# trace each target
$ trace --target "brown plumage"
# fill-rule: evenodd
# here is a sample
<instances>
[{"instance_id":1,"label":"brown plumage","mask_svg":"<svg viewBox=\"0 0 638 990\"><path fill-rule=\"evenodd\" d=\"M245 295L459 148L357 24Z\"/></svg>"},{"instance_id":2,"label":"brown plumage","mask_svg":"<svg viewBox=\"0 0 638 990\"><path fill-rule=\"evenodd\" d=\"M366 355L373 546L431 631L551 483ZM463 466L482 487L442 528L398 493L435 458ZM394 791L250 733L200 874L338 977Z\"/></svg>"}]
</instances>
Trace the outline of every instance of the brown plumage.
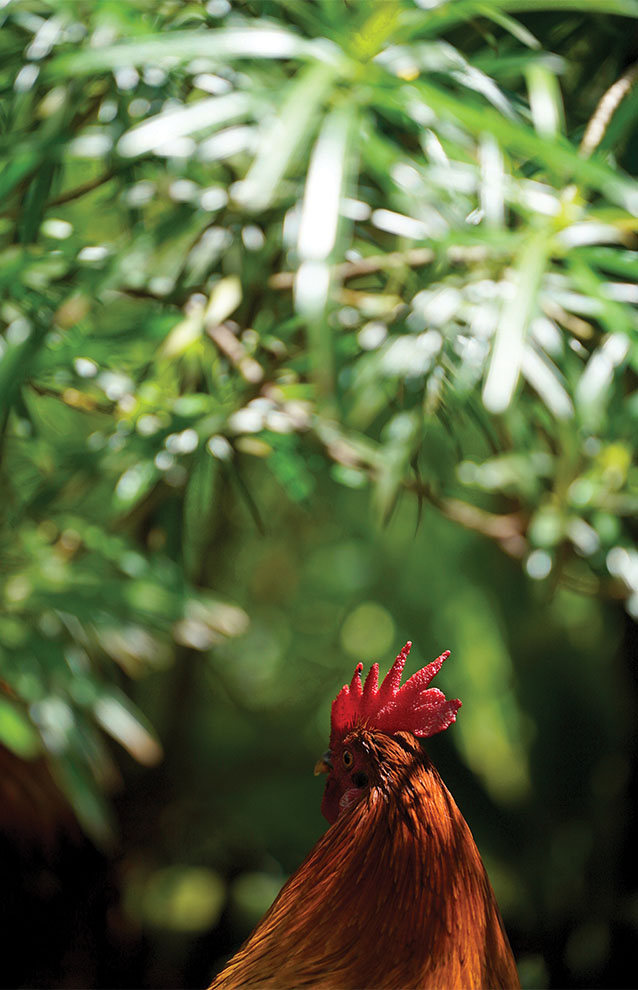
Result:
<instances>
[{"instance_id":1,"label":"brown plumage","mask_svg":"<svg viewBox=\"0 0 638 990\"><path fill-rule=\"evenodd\" d=\"M519 984L513 957L489 881L467 824L413 732L374 729L374 714L362 719L358 700L359 711L344 733L334 709L330 752L320 767L330 773L323 808L332 825L292 877L246 943L212 984L211 988L327 988L347 990L366 988L464 988L518 988ZM449 720L450 703L437 692Z\"/></svg>"}]
</instances>

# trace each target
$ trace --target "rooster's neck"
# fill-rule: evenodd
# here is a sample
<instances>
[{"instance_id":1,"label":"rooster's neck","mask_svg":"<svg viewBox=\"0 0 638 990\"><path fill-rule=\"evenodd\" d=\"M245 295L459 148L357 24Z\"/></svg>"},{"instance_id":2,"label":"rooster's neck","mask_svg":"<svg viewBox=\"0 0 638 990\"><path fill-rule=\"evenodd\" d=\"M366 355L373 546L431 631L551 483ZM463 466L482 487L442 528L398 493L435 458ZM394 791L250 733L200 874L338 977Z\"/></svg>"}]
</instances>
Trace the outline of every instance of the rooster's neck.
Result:
<instances>
[{"instance_id":1,"label":"rooster's neck","mask_svg":"<svg viewBox=\"0 0 638 990\"><path fill-rule=\"evenodd\" d=\"M397 960L420 959L419 987L518 987L515 965L493 893L472 834L448 789L413 735L401 734L393 737L376 736L371 745L378 750L380 772L377 784L352 815L352 826L369 851L364 873L366 893L360 903L369 905L370 925L382 923ZM388 973L387 986L401 986L408 973Z\"/></svg>"}]
</instances>

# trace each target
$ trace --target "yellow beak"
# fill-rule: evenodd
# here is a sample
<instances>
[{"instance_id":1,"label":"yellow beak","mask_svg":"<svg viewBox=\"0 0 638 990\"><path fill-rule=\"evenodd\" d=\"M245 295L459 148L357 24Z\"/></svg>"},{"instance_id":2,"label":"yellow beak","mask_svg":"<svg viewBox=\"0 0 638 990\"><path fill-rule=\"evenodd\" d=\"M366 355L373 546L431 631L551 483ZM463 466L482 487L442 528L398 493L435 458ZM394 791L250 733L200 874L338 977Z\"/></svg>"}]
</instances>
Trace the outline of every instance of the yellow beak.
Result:
<instances>
[{"instance_id":1,"label":"yellow beak","mask_svg":"<svg viewBox=\"0 0 638 990\"><path fill-rule=\"evenodd\" d=\"M331 756L330 751L326 751L317 761L314 768L314 775L317 776L323 773L330 773L332 769Z\"/></svg>"}]
</instances>

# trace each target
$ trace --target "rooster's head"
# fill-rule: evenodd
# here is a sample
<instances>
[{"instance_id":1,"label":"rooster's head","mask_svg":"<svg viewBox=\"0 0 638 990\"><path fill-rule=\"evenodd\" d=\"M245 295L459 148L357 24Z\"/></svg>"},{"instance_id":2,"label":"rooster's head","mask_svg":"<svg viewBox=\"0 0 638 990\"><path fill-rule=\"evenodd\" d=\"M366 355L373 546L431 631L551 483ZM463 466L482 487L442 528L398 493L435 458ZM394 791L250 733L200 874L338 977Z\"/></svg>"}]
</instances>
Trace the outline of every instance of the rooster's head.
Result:
<instances>
[{"instance_id":1,"label":"rooster's head","mask_svg":"<svg viewBox=\"0 0 638 990\"><path fill-rule=\"evenodd\" d=\"M349 807L357 802L374 786L378 785L389 768L384 765L391 750L396 748L387 737L396 737L396 743L410 748L410 737L429 737L445 729L454 721L461 704L459 700L447 700L439 689L427 687L449 655L448 651L410 677L404 685L400 685L403 669L412 644L407 642L379 687L378 683L379 665L373 664L363 685L361 679L363 664L357 664L350 686L344 685L332 704L330 747L314 768L316 773L328 773L321 811L331 824Z\"/></svg>"}]
</instances>

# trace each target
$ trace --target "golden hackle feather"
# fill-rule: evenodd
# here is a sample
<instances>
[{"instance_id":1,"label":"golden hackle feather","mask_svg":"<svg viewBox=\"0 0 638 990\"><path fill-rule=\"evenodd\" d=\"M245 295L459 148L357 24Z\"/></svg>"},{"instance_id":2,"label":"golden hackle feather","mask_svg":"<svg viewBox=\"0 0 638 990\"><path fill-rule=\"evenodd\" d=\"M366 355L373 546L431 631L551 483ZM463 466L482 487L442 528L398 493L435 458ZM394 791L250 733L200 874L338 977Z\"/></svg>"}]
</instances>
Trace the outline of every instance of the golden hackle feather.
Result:
<instances>
[{"instance_id":1,"label":"golden hackle feather","mask_svg":"<svg viewBox=\"0 0 638 990\"><path fill-rule=\"evenodd\" d=\"M364 797L339 817L283 888L280 895L245 944L211 985L211 990L235 988L330 988L336 990L431 988L437 990L520 987L515 965L492 890L471 833L449 792L413 735L406 733L389 736L356 726L344 743L364 746L380 772Z\"/></svg>"}]
</instances>

